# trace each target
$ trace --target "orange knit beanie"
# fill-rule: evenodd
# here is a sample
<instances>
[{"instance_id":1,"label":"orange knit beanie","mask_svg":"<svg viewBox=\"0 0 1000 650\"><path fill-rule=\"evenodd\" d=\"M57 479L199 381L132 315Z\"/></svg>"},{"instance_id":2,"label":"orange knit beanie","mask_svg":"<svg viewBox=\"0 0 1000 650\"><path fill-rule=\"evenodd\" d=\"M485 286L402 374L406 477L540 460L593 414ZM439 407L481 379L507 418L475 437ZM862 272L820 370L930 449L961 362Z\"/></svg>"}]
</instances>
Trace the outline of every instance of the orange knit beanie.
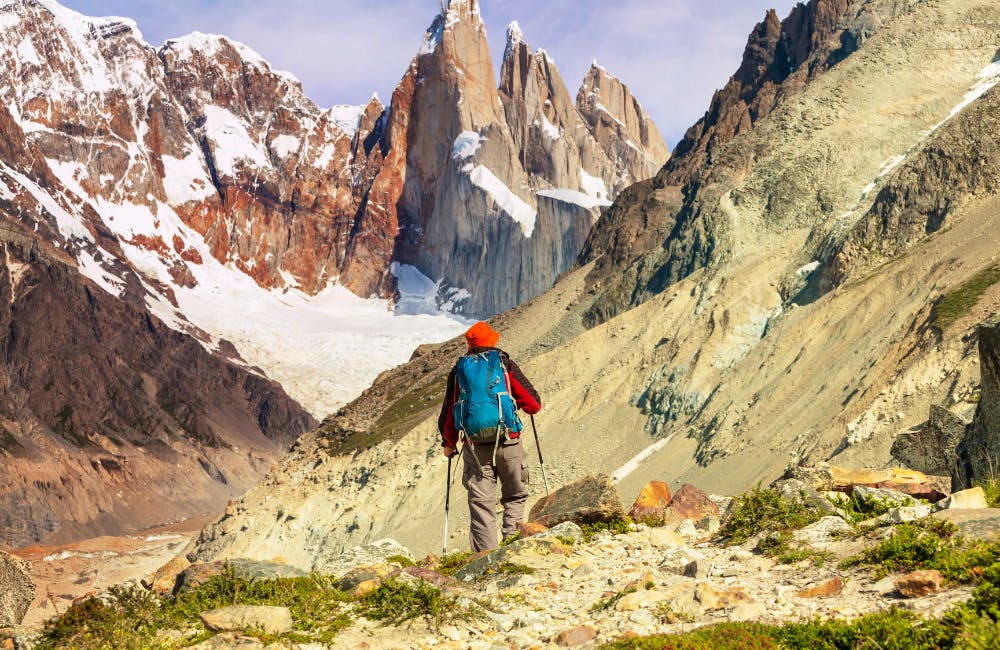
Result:
<instances>
[{"instance_id":1,"label":"orange knit beanie","mask_svg":"<svg viewBox=\"0 0 1000 650\"><path fill-rule=\"evenodd\" d=\"M470 350L476 347L493 347L498 342L500 335L495 331L485 322L476 322L465 334L465 336Z\"/></svg>"}]
</instances>

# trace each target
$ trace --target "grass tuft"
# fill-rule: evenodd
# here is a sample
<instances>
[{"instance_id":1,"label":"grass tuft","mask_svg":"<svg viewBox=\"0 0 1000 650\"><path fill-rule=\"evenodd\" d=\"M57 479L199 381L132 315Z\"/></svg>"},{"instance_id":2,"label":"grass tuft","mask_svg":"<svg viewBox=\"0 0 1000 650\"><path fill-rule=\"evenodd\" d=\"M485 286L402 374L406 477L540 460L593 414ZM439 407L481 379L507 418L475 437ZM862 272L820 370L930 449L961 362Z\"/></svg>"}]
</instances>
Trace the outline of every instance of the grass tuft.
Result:
<instances>
[{"instance_id":1,"label":"grass tuft","mask_svg":"<svg viewBox=\"0 0 1000 650\"><path fill-rule=\"evenodd\" d=\"M598 522L587 524L583 524L581 528L583 532L583 541L589 543L601 532L607 532L613 535L625 534L631 531L632 521L628 516L624 518L619 518L606 522Z\"/></svg>"},{"instance_id":2,"label":"grass tuft","mask_svg":"<svg viewBox=\"0 0 1000 650\"><path fill-rule=\"evenodd\" d=\"M729 538L730 544L742 544L757 534L765 532L778 533L800 529L822 518L822 513L817 509L796 501L782 497L778 492L772 489L758 487L736 498L736 502L723 523L720 533Z\"/></svg>"},{"instance_id":3,"label":"grass tuft","mask_svg":"<svg viewBox=\"0 0 1000 650\"><path fill-rule=\"evenodd\" d=\"M988 289L1000 281L1000 266L992 266L981 271L954 290L944 295L934 307L931 325L943 331L970 311Z\"/></svg>"}]
</instances>

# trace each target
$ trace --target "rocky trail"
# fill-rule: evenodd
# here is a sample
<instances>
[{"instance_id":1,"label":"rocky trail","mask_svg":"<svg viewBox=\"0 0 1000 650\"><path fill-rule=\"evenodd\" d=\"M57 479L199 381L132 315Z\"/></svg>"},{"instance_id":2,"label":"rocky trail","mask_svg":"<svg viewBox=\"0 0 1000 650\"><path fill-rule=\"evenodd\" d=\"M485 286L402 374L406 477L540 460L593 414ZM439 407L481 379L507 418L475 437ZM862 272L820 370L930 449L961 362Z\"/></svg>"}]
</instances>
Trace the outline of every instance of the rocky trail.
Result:
<instances>
[{"instance_id":1,"label":"rocky trail","mask_svg":"<svg viewBox=\"0 0 1000 650\"><path fill-rule=\"evenodd\" d=\"M647 484L627 514L611 479L594 475L562 488L536 503L518 539L490 553L429 556L415 563L408 550L390 539L354 548L330 563L330 577L306 573L284 564L244 560L190 564L179 555L155 573L89 599L79 599L73 609L92 607L90 628L69 614L40 634L36 623L6 632L8 648L92 647L235 648L481 649L581 647L596 648L656 634L681 633L717 623L747 621L778 626L821 619L853 619L898 607L922 618L937 618L969 599L976 585L945 577L940 571L880 572L878 562L845 563L898 534L934 535L943 520L953 522L967 543L991 544L1000 532L1000 509L989 508L981 487L944 496L946 479L907 470L848 470L823 466L792 471L789 478L734 498L711 496L688 484L672 495L664 482ZM111 620L115 629L134 629L137 636L114 637L123 645L100 645L104 621ZM157 615L193 601L198 607L160 627L148 625ZM298 585L281 598L260 585ZM211 594L225 594L230 583L238 585L231 595L213 601ZM786 519L778 524L772 515L783 512ZM981 566L969 575L983 575ZM330 599L318 610L321 597Z\"/></svg>"}]
</instances>

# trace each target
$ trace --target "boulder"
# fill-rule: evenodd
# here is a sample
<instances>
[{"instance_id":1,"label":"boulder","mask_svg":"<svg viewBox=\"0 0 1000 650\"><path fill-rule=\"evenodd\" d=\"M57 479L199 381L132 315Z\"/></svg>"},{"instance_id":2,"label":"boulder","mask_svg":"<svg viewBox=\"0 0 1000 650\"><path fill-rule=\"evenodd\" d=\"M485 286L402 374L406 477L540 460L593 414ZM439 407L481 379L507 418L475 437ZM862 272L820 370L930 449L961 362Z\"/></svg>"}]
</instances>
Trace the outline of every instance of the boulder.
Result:
<instances>
[{"instance_id":1,"label":"boulder","mask_svg":"<svg viewBox=\"0 0 1000 650\"><path fill-rule=\"evenodd\" d=\"M938 502L935 507L938 510L982 509L987 509L989 506L987 502L985 493L982 487L977 486L972 488L956 492Z\"/></svg>"},{"instance_id":2,"label":"boulder","mask_svg":"<svg viewBox=\"0 0 1000 650\"><path fill-rule=\"evenodd\" d=\"M571 521L578 524L606 522L624 517L625 513L617 487L609 476L601 474L589 476L569 485L564 486L535 503L530 512L529 520L549 527L566 521Z\"/></svg>"},{"instance_id":3,"label":"boulder","mask_svg":"<svg viewBox=\"0 0 1000 650\"><path fill-rule=\"evenodd\" d=\"M696 522L708 517L720 518L721 514L719 508L711 499L707 493L690 484L685 484L673 497L667 510L666 517L668 521L677 521L688 520Z\"/></svg>"},{"instance_id":4,"label":"boulder","mask_svg":"<svg viewBox=\"0 0 1000 650\"><path fill-rule=\"evenodd\" d=\"M357 567L369 566L384 563L392 556L402 556L412 561L413 557L408 549L394 540L388 538L379 540L363 546L356 546L344 552L335 555L317 558L313 566L313 571L325 575L340 576Z\"/></svg>"},{"instance_id":5,"label":"boulder","mask_svg":"<svg viewBox=\"0 0 1000 650\"><path fill-rule=\"evenodd\" d=\"M877 469L851 469L832 466L822 462L814 466L799 466L789 469L783 478L791 478L799 480L817 491L838 491L851 493L855 486L879 487L891 489L916 497L936 501L950 492L951 478L947 476L929 476L917 471L901 468Z\"/></svg>"},{"instance_id":6,"label":"boulder","mask_svg":"<svg viewBox=\"0 0 1000 650\"><path fill-rule=\"evenodd\" d=\"M289 609L285 607L269 606L231 606L203 612L199 617L208 630L225 632L258 629L270 634L282 634L291 630L294 623Z\"/></svg>"},{"instance_id":7,"label":"boulder","mask_svg":"<svg viewBox=\"0 0 1000 650\"><path fill-rule=\"evenodd\" d=\"M976 539L991 542L1000 541L1000 508L988 508L986 509L965 509L943 510L932 514L934 518L949 522L957 526L958 532L963 538L971 540Z\"/></svg>"},{"instance_id":8,"label":"boulder","mask_svg":"<svg viewBox=\"0 0 1000 650\"><path fill-rule=\"evenodd\" d=\"M376 564L352 569L339 578L335 583L336 588L344 592L353 592L360 584L371 581L380 581L387 577L395 571L398 567L388 564Z\"/></svg>"},{"instance_id":9,"label":"boulder","mask_svg":"<svg viewBox=\"0 0 1000 650\"><path fill-rule=\"evenodd\" d=\"M941 591L944 581L943 575L937 570L919 570L907 574L896 579L894 583L896 588L903 597L910 598L917 598L933 594Z\"/></svg>"},{"instance_id":10,"label":"boulder","mask_svg":"<svg viewBox=\"0 0 1000 650\"><path fill-rule=\"evenodd\" d=\"M634 611L648 607L670 599L673 595L667 592L655 590L637 590L622 597L615 605L616 611Z\"/></svg>"},{"instance_id":11,"label":"boulder","mask_svg":"<svg viewBox=\"0 0 1000 650\"><path fill-rule=\"evenodd\" d=\"M518 540L504 547L492 551L473 560L455 574L455 579L468 582L483 576L504 564L517 564L536 569L550 569L563 562L563 558L568 554L568 549L560 542L553 538L543 538L537 536Z\"/></svg>"},{"instance_id":12,"label":"boulder","mask_svg":"<svg viewBox=\"0 0 1000 650\"><path fill-rule=\"evenodd\" d=\"M400 573L407 575L439 588L454 585L456 581L452 578L434 570L417 566L412 566L403 568Z\"/></svg>"},{"instance_id":13,"label":"boulder","mask_svg":"<svg viewBox=\"0 0 1000 650\"><path fill-rule=\"evenodd\" d=\"M837 515L837 507L833 504L817 490L799 479L784 479L774 482L771 487L783 498L787 500L809 506L829 515Z\"/></svg>"},{"instance_id":14,"label":"boulder","mask_svg":"<svg viewBox=\"0 0 1000 650\"><path fill-rule=\"evenodd\" d=\"M839 594L843 589L843 582L840 578L836 576L830 579L796 593L796 596L803 598L829 597Z\"/></svg>"},{"instance_id":15,"label":"boulder","mask_svg":"<svg viewBox=\"0 0 1000 650\"><path fill-rule=\"evenodd\" d=\"M555 643L560 646L567 647L573 647L583 645L591 641L596 635L596 630L589 625L582 625L560 632L555 638Z\"/></svg>"},{"instance_id":16,"label":"boulder","mask_svg":"<svg viewBox=\"0 0 1000 650\"><path fill-rule=\"evenodd\" d=\"M918 520L929 516L933 510L933 506L926 504L919 504L921 505L898 507L892 509L883 515L876 518L875 521L880 524L899 524Z\"/></svg>"},{"instance_id":17,"label":"boulder","mask_svg":"<svg viewBox=\"0 0 1000 650\"><path fill-rule=\"evenodd\" d=\"M917 505L917 501L911 496L907 494L886 488L871 487L863 486L855 486L853 489L853 497L862 503L875 504L879 505L883 507L894 508Z\"/></svg>"},{"instance_id":18,"label":"boulder","mask_svg":"<svg viewBox=\"0 0 1000 650\"><path fill-rule=\"evenodd\" d=\"M570 521L566 521L536 535L541 538L570 538L577 542L583 541L583 532L581 527Z\"/></svg>"},{"instance_id":19,"label":"boulder","mask_svg":"<svg viewBox=\"0 0 1000 650\"><path fill-rule=\"evenodd\" d=\"M957 460L957 448L965 434L966 428L970 421L941 406L931 405L928 420L914 430L903 434L895 439L891 448L891 456L905 465L928 473L952 476Z\"/></svg>"},{"instance_id":20,"label":"boulder","mask_svg":"<svg viewBox=\"0 0 1000 650\"><path fill-rule=\"evenodd\" d=\"M150 589L156 593L162 595L169 594L173 592L175 588L180 574L192 564L182 555L170 560L162 566L154 573L150 583Z\"/></svg>"},{"instance_id":21,"label":"boulder","mask_svg":"<svg viewBox=\"0 0 1000 650\"><path fill-rule=\"evenodd\" d=\"M793 533L793 538L800 543L815 547L821 548L837 542L844 536L853 532L851 525L841 518L834 516L826 516L813 523Z\"/></svg>"},{"instance_id":22,"label":"boulder","mask_svg":"<svg viewBox=\"0 0 1000 650\"><path fill-rule=\"evenodd\" d=\"M627 514L635 520L643 520L664 521L666 517L666 509L670 504L672 495L668 484L658 481L650 481L643 488Z\"/></svg>"},{"instance_id":23,"label":"boulder","mask_svg":"<svg viewBox=\"0 0 1000 650\"><path fill-rule=\"evenodd\" d=\"M518 522L516 527L521 538L525 538L542 533L550 529L549 528L536 522L532 522Z\"/></svg>"},{"instance_id":24,"label":"boulder","mask_svg":"<svg viewBox=\"0 0 1000 650\"><path fill-rule=\"evenodd\" d=\"M175 592L196 587L208 581L216 576L222 575L228 570L232 571L235 576L247 580L307 577L307 573L289 565L277 563L262 562L244 559L232 560L193 564L180 573L176 581Z\"/></svg>"},{"instance_id":25,"label":"boulder","mask_svg":"<svg viewBox=\"0 0 1000 650\"><path fill-rule=\"evenodd\" d=\"M0 551L0 628L20 625L30 606L35 597L35 586L31 576L29 563L21 559Z\"/></svg>"}]
</instances>

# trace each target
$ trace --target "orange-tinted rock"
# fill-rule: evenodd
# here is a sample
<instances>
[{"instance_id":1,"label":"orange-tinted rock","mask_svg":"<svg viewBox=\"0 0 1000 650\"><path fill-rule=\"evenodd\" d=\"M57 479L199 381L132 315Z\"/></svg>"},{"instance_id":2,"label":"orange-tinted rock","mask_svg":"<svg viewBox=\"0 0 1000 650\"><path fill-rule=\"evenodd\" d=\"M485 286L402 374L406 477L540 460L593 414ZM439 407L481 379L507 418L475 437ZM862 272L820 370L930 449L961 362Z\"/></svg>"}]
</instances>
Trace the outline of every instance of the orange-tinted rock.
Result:
<instances>
[{"instance_id":1,"label":"orange-tinted rock","mask_svg":"<svg viewBox=\"0 0 1000 650\"><path fill-rule=\"evenodd\" d=\"M155 592L162 595L172 593L176 584L178 575L192 564L182 555L170 560L156 571L153 577L151 585L151 589Z\"/></svg>"},{"instance_id":2,"label":"orange-tinted rock","mask_svg":"<svg viewBox=\"0 0 1000 650\"><path fill-rule=\"evenodd\" d=\"M535 503L529 514L529 520L551 527L567 520L579 524L611 521L623 517L625 513L617 488L612 479L606 475L593 475L562 487Z\"/></svg>"},{"instance_id":3,"label":"orange-tinted rock","mask_svg":"<svg viewBox=\"0 0 1000 650\"><path fill-rule=\"evenodd\" d=\"M828 597L839 594L843 589L843 582L839 577L835 577L812 587L802 590L796 593L797 596L803 598Z\"/></svg>"},{"instance_id":4,"label":"orange-tinted rock","mask_svg":"<svg viewBox=\"0 0 1000 650\"><path fill-rule=\"evenodd\" d=\"M670 504L672 495L668 484L658 481L650 481L641 491L627 514L635 520L654 519L663 520L666 515L666 509Z\"/></svg>"},{"instance_id":5,"label":"orange-tinted rock","mask_svg":"<svg viewBox=\"0 0 1000 650\"><path fill-rule=\"evenodd\" d=\"M530 521L528 522L519 522L517 525L518 532L522 538L524 538L539 534L550 529L540 523Z\"/></svg>"},{"instance_id":6,"label":"orange-tinted rock","mask_svg":"<svg viewBox=\"0 0 1000 650\"><path fill-rule=\"evenodd\" d=\"M894 584L900 594L907 598L917 598L933 594L941 591L944 581L943 575L937 570L919 570L907 574L897 579Z\"/></svg>"},{"instance_id":7,"label":"orange-tinted rock","mask_svg":"<svg viewBox=\"0 0 1000 650\"><path fill-rule=\"evenodd\" d=\"M668 519L698 521L705 517L719 517L721 513L717 505L711 500L706 492L690 484L685 484L673 497L667 512Z\"/></svg>"},{"instance_id":8,"label":"orange-tinted rock","mask_svg":"<svg viewBox=\"0 0 1000 650\"><path fill-rule=\"evenodd\" d=\"M556 637L555 641L557 645L565 647L573 647L582 645L591 641L596 636L596 630L592 627L588 625L581 625L574 628L560 632Z\"/></svg>"}]
</instances>

